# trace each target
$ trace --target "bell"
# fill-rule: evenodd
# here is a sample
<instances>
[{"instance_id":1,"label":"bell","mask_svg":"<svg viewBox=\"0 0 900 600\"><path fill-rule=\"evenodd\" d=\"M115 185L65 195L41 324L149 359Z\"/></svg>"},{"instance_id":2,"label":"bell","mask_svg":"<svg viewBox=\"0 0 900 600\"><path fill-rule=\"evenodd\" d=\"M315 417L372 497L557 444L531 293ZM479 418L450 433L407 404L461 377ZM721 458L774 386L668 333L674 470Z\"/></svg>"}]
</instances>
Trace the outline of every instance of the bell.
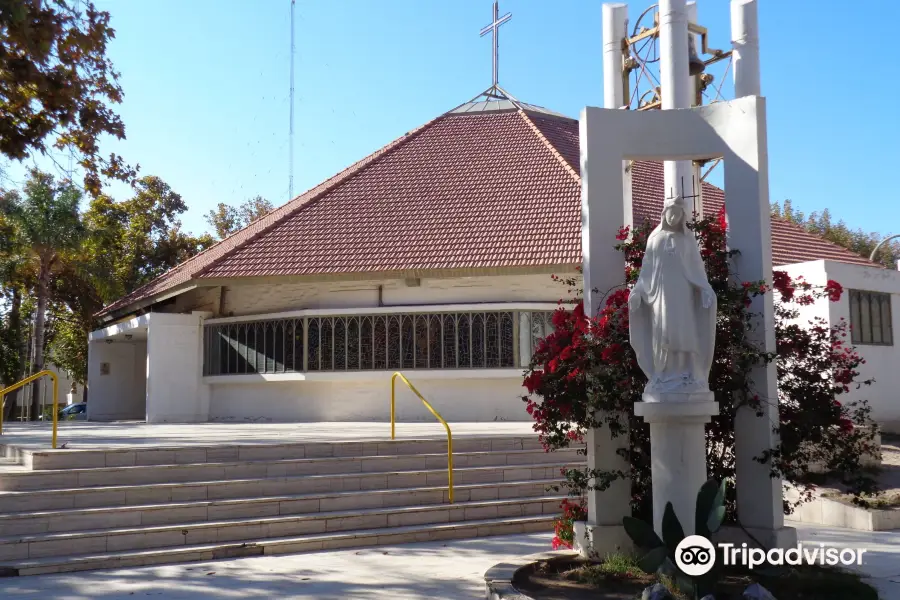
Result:
<instances>
[{"instance_id":1,"label":"bell","mask_svg":"<svg viewBox=\"0 0 900 600\"><path fill-rule=\"evenodd\" d=\"M701 74L705 69L704 61L697 55L695 36L689 32L688 37L689 65L689 72L690 76L695 76Z\"/></svg>"}]
</instances>

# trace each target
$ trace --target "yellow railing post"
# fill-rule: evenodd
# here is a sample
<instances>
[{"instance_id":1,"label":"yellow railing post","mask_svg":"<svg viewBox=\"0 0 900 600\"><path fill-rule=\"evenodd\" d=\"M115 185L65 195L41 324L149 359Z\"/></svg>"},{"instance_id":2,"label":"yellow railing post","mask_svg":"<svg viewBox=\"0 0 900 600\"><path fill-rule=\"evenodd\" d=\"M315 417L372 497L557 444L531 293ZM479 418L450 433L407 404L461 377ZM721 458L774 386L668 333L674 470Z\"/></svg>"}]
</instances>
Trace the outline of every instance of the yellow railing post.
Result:
<instances>
[{"instance_id":1,"label":"yellow railing post","mask_svg":"<svg viewBox=\"0 0 900 600\"><path fill-rule=\"evenodd\" d=\"M22 387L44 376L49 376L52 381L52 386L53 400L52 405L53 409L52 442L52 448L56 450L57 444L58 414L58 378L56 374L49 370L43 370L10 386L0 390L0 434L2 434L2 425L4 414L3 406L6 394Z\"/></svg>"},{"instance_id":2,"label":"yellow railing post","mask_svg":"<svg viewBox=\"0 0 900 600\"><path fill-rule=\"evenodd\" d=\"M433 408L416 388L411 383L406 377L399 372L395 372L392 376L391 381L391 439L394 440L395 428L395 381L399 377L406 385L423 403L430 412L439 420L446 430L448 443L448 501L453 504L453 456L452 435L450 427L444 418Z\"/></svg>"}]
</instances>

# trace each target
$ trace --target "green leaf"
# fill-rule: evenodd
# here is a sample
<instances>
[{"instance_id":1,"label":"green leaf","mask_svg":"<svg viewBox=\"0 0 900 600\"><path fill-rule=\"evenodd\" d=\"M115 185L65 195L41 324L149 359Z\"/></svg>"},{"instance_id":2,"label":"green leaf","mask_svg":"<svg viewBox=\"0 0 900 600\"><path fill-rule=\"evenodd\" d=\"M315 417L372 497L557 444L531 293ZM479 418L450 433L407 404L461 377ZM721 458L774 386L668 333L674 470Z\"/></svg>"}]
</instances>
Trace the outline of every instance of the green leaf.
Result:
<instances>
[{"instance_id":1,"label":"green leaf","mask_svg":"<svg viewBox=\"0 0 900 600\"><path fill-rule=\"evenodd\" d=\"M659 546L649 551L647 554L637 561L638 566L645 572L649 574L656 573L660 566L663 564L667 557L667 549L663 546Z\"/></svg>"},{"instance_id":2,"label":"green leaf","mask_svg":"<svg viewBox=\"0 0 900 600\"><path fill-rule=\"evenodd\" d=\"M723 505L715 508L709 515L706 527L711 534L718 531L725 517L726 509Z\"/></svg>"},{"instance_id":3,"label":"green leaf","mask_svg":"<svg viewBox=\"0 0 900 600\"><path fill-rule=\"evenodd\" d=\"M718 492L720 488L719 484L713 479L709 479L703 484L698 492L696 504L695 517L695 533L708 538L710 533L708 526L709 521L709 517L715 505Z\"/></svg>"},{"instance_id":4,"label":"green leaf","mask_svg":"<svg viewBox=\"0 0 900 600\"><path fill-rule=\"evenodd\" d=\"M627 516L623 518L623 525L626 532L638 548L645 549L654 549L658 547L664 547L663 543L650 525L633 517Z\"/></svg>"},{"instance_id":5,"label":"green leaf","mask_svg":"<svg viewBox=\"0 0 900 600\"><path fill-rule=\"evenodd\" d=\"M685 537L682 525L675 514L673 506L671 502L667 502L664 513L662 523L662 529L663 537L670 553L674 554L678 545Z\"/></svg>"}]
</instances>

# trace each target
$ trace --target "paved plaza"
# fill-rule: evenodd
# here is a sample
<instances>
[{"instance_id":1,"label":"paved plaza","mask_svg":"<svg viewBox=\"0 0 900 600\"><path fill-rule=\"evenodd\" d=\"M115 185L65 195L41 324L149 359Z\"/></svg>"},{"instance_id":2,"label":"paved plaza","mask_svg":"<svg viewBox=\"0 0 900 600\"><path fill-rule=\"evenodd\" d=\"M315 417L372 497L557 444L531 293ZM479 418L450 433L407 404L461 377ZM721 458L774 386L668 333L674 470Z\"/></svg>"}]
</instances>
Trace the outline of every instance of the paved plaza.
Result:
<instances>
[{"instance_id":1,"label":"paved plaza","mask_svg":"<svg viewBox=\"0 0 900 600\"><path fill-rule=\"evenodd\" d=\"M525 555L549 550L552 533L490 537L481 539L423 543L270 557L259 557L141 568L0 579L0 597L27 600L120 600L149 597L171 600L227 599L297 599L342 600L349 599L385 600L421 598L448 600L484 597L483 573L494 564ZM886 600L900 599L900 532L865 532L817 527L793 523L798 528L802 542L866 549L864 571Z\"/></svg>"}]
</instances>

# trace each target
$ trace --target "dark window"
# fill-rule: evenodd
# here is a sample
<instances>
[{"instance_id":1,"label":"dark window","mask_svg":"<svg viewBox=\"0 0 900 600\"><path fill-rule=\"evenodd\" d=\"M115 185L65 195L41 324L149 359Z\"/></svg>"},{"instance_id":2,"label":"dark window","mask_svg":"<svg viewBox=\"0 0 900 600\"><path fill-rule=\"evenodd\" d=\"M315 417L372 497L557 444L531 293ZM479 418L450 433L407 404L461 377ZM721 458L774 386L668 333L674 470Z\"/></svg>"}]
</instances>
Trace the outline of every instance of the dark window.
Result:
<instances>
[{"instance_id":1,"label":"dark window","mask_svg":"<svg viewBox=\"0 0 900 600\"><path fill-rule=\"evenodd\" d=\"M854 344L893 345L892 326L891 294L857 290L850 290L850 322L852 330L851 340Z\"/></svg>"}]
</instances>

